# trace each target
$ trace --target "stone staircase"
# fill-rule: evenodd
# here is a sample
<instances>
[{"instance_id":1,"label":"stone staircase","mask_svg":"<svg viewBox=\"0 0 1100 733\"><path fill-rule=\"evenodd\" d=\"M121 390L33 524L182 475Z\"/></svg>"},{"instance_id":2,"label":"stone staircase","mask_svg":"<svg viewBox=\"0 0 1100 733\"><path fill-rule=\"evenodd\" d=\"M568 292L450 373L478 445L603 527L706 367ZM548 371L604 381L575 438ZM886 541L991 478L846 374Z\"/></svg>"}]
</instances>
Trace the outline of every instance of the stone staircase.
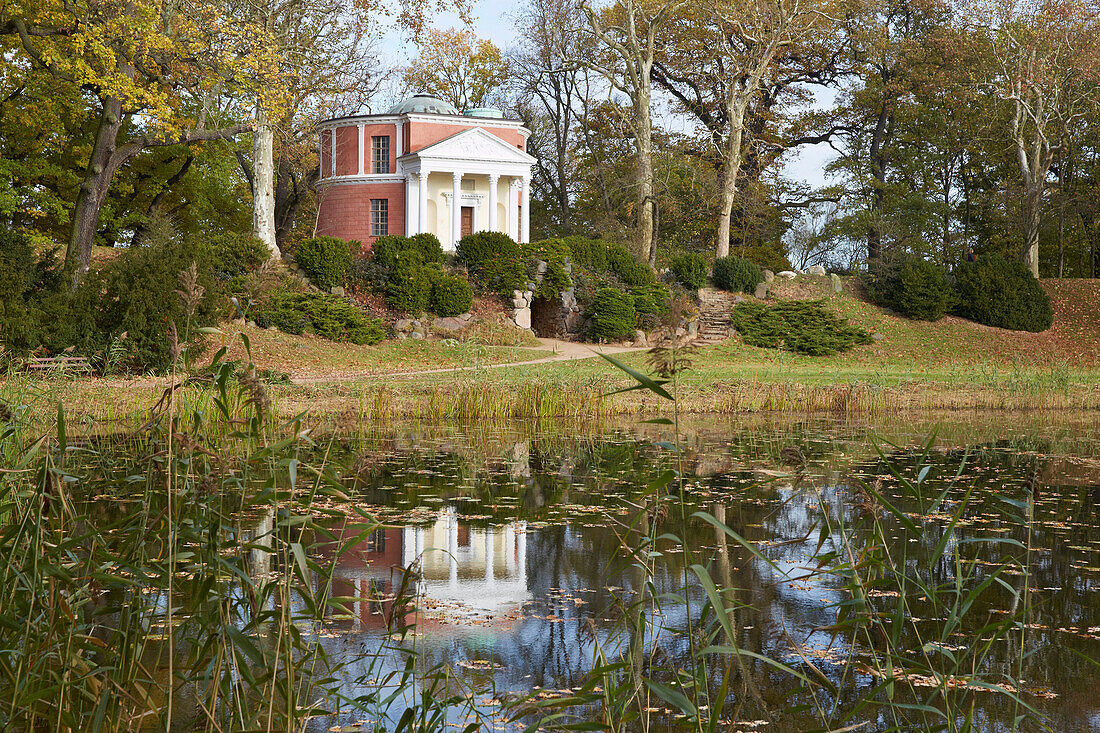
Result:
<instances>
[{"instance_id":1,"label":"stone staircase","mask_svg":"<svg viewBox=\"0 0 1100 733\"><path fill-rule=\"evenodd\" d=\"M731 334L730 312L735 304L744 300L743 296L738 295L712 288L703 288L698 291L699 301L698 335L697 340L703 343L715 343L728 339Z\"/></svg>"}]
</instances>

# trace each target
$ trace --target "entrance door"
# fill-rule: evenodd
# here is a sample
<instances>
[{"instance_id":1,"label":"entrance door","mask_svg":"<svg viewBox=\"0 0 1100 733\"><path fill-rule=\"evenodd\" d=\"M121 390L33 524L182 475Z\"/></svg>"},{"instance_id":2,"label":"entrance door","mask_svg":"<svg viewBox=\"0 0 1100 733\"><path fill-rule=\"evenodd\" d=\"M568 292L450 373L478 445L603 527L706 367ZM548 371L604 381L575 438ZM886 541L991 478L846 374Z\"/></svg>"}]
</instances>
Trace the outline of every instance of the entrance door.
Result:
<instances>
[{"instance_id":1,"label":"entrance door","mask_svg":"<svg viewBox=\"0 0 1100 733\"><path fill-rule=\"evenodd\" d=\"M461 209L461 215L460 236L465 236L473 232L474 208L463 206Z\"/></svg>"}]
</instances>

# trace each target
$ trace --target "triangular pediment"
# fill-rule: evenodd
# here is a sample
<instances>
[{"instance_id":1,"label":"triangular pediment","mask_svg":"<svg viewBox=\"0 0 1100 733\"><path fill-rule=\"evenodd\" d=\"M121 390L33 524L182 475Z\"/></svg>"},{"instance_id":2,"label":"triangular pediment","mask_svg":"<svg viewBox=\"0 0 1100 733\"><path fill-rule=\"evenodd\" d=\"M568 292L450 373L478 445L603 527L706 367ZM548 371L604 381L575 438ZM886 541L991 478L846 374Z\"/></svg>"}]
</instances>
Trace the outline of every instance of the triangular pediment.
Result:
<instances>
[{"instance_id":1,"label":"triangular pediment","mask_svg":"<svg viewBox=\"0 0 1100 733\"><path fill-rule=\"evenodd\" d=\"M529 165L535 163L535 158L492 134L480 128L472 128L458 133L420 149L413 154L422 160L429 159L465 160L483 162L488 161Z\"/></svg>"}]
</instances>

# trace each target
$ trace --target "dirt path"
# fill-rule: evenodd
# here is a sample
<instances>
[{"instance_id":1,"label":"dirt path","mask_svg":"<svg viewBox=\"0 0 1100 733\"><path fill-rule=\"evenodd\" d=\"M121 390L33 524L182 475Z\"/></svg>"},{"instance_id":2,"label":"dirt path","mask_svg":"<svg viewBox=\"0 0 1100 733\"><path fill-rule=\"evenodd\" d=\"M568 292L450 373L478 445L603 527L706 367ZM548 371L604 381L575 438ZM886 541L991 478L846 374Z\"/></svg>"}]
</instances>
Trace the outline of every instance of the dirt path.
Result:
<instances>
[{"instance_id":1,"label":"dirt path","mask_svg":"<svg viewBox=\"0 0 1100 733\"><path fill-rule=\"evenodd\" d=\"M555 339L539 338L540 346L531 348L531 350L543 350L549 352L547 356L538 359L477 366L469 366L391 373L367 372L349 373L324 376L312 376L292 377L290 381L295 384L306 384L360 380L372 378L396 378L479 370L496 369L593 358L602 353L611 355L644 351L649 347L597 345L565 341Z\"/></svg>"}]
</instances>

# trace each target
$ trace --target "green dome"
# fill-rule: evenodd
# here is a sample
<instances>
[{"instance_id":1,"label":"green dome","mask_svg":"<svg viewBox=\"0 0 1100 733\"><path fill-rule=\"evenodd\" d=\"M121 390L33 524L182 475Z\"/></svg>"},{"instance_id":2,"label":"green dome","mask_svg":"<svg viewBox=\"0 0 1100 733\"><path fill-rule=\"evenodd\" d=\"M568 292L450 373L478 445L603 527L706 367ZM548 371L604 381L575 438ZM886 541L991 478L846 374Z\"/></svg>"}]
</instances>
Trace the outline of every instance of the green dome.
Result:
<instances>
[{"instance_id":1,"label":"green dome","mask_svg":"<svg viewBox=\"0 0 1100 733\"><path fill-rule=\"evenodd\" d=\"M390 109L388 113L393 114L422 113L452 115L460 115L459 110L449 103L427 94L418 94L399 103Z\"/></svg>"}]
</instances>

